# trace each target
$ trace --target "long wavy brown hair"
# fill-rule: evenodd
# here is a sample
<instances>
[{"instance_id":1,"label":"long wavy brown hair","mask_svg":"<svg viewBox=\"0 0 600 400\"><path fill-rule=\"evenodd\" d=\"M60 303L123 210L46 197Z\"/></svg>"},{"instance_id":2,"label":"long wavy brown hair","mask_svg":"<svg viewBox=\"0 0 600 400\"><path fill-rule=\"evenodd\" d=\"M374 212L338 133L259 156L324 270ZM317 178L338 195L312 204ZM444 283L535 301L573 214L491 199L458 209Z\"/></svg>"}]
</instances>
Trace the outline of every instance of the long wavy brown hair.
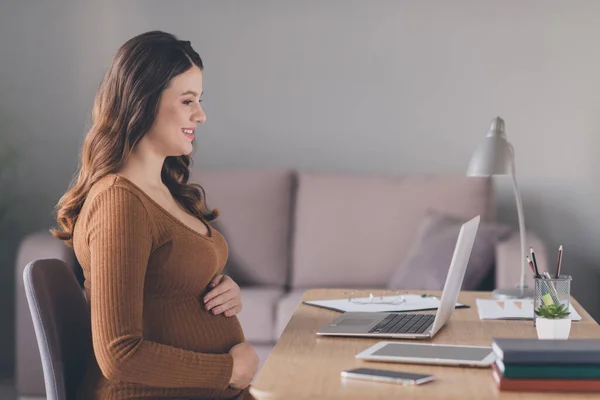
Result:
<instances>
[{"instance_id":1,"label":"long wavy brown hair","mask_svg":"<svg viewBox=\"0 0 600 400\"><path fill-rule=\"evenodd\" d=\"M195 66L203 70L203 61L188 41L182 41L171 34L159 31L151 31L132 38L122 45L116 53L96 95L92 111L91 126L85 138L80 155L79 169L65 194L61 198L54 209L59 227L50 230L53 236L72 246L73 230L81 209L92 186L106 175L117 172L124 164L135 146L151 127L154 122L162 92L167 88L172 78ZM210 221L218 216L217 210L210 211L207 207L205 193L201 185L188 183L190 167L192 160L189 155L167 157L162 167L161 178L177 202L196 217Z\"/></svg>"}]
</instances>

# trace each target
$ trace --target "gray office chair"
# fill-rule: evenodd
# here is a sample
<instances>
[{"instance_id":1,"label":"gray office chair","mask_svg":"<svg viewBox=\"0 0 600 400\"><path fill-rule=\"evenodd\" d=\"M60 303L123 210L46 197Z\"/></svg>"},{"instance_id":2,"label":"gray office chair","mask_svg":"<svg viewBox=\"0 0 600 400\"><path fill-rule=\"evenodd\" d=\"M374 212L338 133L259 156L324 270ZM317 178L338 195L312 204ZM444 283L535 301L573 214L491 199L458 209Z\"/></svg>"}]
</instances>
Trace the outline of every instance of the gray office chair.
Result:
<instances>
[{"instance_id":1,"label":"gray office chair","mask_svg":"<svg viewBox=\"0 0 600 400\"><path fill-rule=\"evenodd\" d=\"M75 398L76 390L83 376L87 362L92 353L91 327L89 310L85 296L74 273L63 261L55 259L43 259L30 262L25 268L23 275L25 291L41 356L47 400L70 400Z\"/></svg>"}]
</instances>

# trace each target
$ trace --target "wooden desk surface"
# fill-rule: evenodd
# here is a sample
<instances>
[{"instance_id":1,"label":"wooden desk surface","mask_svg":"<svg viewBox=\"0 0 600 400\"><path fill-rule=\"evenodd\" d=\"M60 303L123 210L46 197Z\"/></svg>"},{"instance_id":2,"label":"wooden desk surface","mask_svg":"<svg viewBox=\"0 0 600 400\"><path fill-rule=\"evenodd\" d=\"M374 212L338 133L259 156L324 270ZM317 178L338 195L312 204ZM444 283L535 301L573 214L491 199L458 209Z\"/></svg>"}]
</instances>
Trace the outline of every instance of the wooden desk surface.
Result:
<instances>
[{"instance_id":1,"label":"wooden desk surface","mask_svg":"<svg viewBox=\"0 0 600 400\"><path fill-rule=\"evenodd\" d=\"M299 304L293 316L252 385L251 393L257 399L435 399L529 399L600 398L600 394L565 394L514 392L500 392L496 387L489 368L477 368L373 362L354 359L355 354L382 340L399 340L395 339L381 339L334 337L319 337L314 332L338 316L339 312L303 304ZM471 307L466 309L455 309L449 322L430 340L401 340L406 342L425 343L479 345L489 346L493 337L537 338L533 321L497 320L479 320L475 298L491 298L490 292L462 292L458 301ZM435 375L436 381L416 386L404 386L388 383L352 380L341 380L340 371L357 367L378 368ZM573 305L582 317L581 321L572 323L570 338L600 338L600 327L577 301L573 299ZM342 298L346 289L314 289L306 292L302 300ZM422 293L441 294L438 292L418 292Z\"/></svg>"}]
</instances>

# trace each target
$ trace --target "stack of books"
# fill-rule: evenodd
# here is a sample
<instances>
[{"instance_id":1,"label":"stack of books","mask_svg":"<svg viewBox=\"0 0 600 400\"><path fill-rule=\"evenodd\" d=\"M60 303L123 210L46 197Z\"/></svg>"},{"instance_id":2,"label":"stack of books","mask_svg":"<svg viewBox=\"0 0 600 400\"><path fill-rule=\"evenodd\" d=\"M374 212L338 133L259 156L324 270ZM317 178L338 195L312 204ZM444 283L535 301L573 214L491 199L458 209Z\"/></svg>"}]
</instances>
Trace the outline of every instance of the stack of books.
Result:
<instances>
[{"instance_id":1,"label":"stack of books","mask_svg":"<svg viewBox=\"0 0 600 400\"><path fill-rule=\"evenodd\" d=\"M496 356L496 360L492 367L493 378L498 388L502 391L535 391L558 392L600 392L600 339L583 339L551 340L495 338L492 343L492 348Z\"/></svg>"}]
</instances>

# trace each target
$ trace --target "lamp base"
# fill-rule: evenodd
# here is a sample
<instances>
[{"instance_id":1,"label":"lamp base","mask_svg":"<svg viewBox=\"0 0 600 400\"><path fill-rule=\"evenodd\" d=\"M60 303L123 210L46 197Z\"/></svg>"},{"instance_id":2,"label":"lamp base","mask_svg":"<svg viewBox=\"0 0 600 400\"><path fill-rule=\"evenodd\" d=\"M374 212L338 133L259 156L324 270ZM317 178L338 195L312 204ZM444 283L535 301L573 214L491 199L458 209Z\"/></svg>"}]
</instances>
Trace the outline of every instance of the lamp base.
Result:
<instances>
[{"instance_id":1,"label":"lamp base","mask_svg":"<svg viewBox=\"0 0 600 400\"><path fill-rule=\"evenodd\" d=\"M493 298L499 300L515 299L534 298L534 290L526 286L524 287L511 288L503 289L497 289L492 292Z\"/></svg>"}]
</instances>

